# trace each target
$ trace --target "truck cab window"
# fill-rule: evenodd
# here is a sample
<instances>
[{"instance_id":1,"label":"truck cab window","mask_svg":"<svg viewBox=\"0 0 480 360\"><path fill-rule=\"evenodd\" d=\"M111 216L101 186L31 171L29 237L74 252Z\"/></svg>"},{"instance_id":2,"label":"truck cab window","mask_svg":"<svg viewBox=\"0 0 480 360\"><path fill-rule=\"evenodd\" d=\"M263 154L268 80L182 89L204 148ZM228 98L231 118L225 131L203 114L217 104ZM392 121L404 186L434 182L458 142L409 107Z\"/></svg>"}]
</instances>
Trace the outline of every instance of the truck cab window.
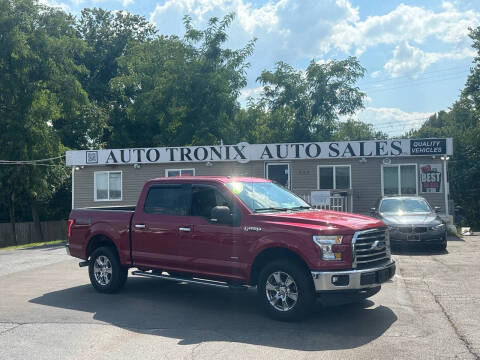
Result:
<instances>
[{"instance_id":1,"label":"truck cab window","mask_svg":"<svg viewBox=\"0 0 480 360\"><path fill-rule=\"evenodd\" d=\"M161 187L153 186L149 191L145 200L144 211L148 213L167 215L178 215L187 216L189 205L189 188L182 186L175 187L169 186Z\"/></svg>"},{"instance_id":2,"label":"truck cab window","mask_svg":"<svg viewBox=\"0 0 480 360\"><path fill-rule=\"evenodd\" d=\"M192 190L191 215L194 216L201 216L206 218L210 218L211 210L216 206L227 206L232 208L231 202L222 194L215 188L210 186L194 186Z\"/></svg>"}]
</instances>

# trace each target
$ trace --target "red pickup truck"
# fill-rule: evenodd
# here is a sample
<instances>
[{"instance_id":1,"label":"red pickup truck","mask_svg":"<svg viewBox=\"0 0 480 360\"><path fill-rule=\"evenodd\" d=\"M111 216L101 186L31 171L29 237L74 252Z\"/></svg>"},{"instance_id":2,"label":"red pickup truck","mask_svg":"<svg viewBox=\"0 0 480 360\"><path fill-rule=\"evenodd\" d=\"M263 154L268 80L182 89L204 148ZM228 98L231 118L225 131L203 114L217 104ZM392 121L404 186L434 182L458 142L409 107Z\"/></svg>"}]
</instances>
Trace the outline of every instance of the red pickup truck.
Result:
<instances>
[{"instance_id":1,"label":"red pickup truck","mask_svg":"<svg viewBox=\"0 0 480 360\"><path fill-rule=\"evenodd\" d=\"M388 281L395 274L395 263L391 258L388 232L384 223L374 218L352 214L315 209L296 195L271 181L259 178L205 177L170 177L150 180L144 186L136 207L118 207L73 209L69 217L67 253L84 260L79 266L88 266L91 283L97 291L108 293L119 290L126 282L129 268L138 268L131 275L153 277L219 287L242 288L256 285L262 304L272 317L286 320L300 318L308 313L318 295L346 293L363 299L379 292L382 283Z\"/></svg>"}]
</instances>

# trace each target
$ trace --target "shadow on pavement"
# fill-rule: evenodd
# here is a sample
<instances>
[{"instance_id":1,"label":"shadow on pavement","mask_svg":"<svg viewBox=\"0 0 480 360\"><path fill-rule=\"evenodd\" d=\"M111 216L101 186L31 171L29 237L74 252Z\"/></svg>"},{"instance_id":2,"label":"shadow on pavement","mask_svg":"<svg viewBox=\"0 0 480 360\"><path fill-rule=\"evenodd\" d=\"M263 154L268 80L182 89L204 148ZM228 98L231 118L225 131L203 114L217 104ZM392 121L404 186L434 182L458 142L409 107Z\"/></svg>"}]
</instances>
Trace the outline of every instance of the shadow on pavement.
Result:
<instances>
[{"instance_id":1,"label":"shadow on pavement","mask_svg":"<svg viewBox=\"0 0 480 360\"><path fill-rule=\"evenodd\" d=\"M408 246L401 246L391 247L392 254L397 255L423 256L440 255L445 255L449 254L447 246L447 250L443 250L437 249L433 247L425 245L413 245L409 244Z\"/></svg>"},{"instance_id":2,"label":"shadow on pavement","mask_svg":"<svg viewBox=\"0 0 480 360\"><path fill-rule=\"evenodd\" d=\"M94 319L136 332L179 339L179 345L195 344L207 341L225 341L261 345L280 348L310 351L354 348L370 342L381 336L398 318L391 309L382 305L369 309L374 303L369 300L359 303L327 307L317 306L311 316L302 322L290 323L277 322L267 317L259 307L255 291L233 292L228 290L173 283L155 279L143 279L130 277L123 291L110 295L97 293L89 284L48 293L29 301L36 304L91 313Z\"/></svg>"}]
</instances>

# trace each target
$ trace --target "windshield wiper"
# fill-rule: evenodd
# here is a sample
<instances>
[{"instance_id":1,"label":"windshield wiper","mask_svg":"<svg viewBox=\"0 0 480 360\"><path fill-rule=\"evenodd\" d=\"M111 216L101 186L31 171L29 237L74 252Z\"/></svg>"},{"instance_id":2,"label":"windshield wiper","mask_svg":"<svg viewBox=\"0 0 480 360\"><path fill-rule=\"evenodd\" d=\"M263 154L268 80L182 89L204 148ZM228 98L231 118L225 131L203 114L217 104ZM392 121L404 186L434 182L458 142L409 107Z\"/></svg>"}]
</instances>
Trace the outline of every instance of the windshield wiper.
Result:
<instances>
[{"instance_id":1,"label":"windshield wiper","mask_svg":"<svg viewBox=\"0 0 480 360\"><path fill-rule=\"evenodd\" d=\"M287 210L297 210L310 209L313 207L309 206L297 206L295 207L290 208Z\"/></svg>"},{"instance_id":2,"label":"windshield wiper","mask_svg":"<svg viewBox=\"0 0 480 360\"><path fill-rule=\"evenodd\" d=\"M289 210L288 208L276 207L268 207L266 208L258 208L254 210L255 212L268 211L285 211Z\"/></svg>"}]
</instances>

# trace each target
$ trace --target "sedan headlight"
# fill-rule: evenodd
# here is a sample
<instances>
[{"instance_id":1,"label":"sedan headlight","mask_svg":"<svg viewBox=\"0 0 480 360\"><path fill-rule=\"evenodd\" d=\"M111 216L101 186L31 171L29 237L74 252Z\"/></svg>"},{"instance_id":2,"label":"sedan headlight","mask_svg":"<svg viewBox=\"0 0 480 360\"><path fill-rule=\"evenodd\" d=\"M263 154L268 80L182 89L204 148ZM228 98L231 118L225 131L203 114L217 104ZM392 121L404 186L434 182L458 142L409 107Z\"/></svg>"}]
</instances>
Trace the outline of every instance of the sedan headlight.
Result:
<instances>
[{"instance_id":1,"label":"sedan headlight","mask_svg":"<svg viewBox=\"0 0 480 360\"><path fill-rule=\"evenodd\" d=\"M443 224L435 225L437 226L432 226L431 229L435 231L440 231L445 229L445 224L441 223Z\"/></svg>"},{"instance_id":2,"label":"sedan headlight","mask_svg":"<svg viewBox=\"0 0 480 360\"><path fill-rule=\"evenodd\" d=\"M321 248L322 254L322 260L342 260L342 252L335 252L331 249L334 245L338 245L342 243L343 236L339 235L335 235L319 236L313 235L313 241Z\"/></svg>"}]
</instances>

